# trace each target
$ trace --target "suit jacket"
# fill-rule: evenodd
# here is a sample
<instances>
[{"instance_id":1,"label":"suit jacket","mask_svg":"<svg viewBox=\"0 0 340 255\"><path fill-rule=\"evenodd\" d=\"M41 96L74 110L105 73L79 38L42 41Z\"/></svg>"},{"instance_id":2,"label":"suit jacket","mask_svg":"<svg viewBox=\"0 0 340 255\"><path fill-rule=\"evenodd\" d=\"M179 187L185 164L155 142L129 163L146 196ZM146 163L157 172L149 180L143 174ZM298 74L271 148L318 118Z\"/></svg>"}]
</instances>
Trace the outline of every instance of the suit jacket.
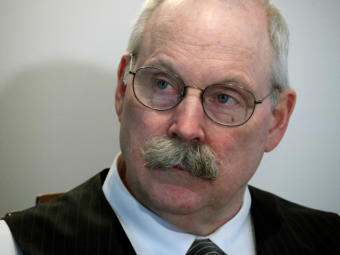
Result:
<instances>
[{"instance_id":1,"label":"suit jacket","mask_svg":"<svg viewBox=\"0 0 340 255\"><path fill-rule=\"evenodd\" d=\"M135 254L133 248L117 218L102 192L102 186L109 169L105 169L91 179L67 193L48 202L4 218L12 232L14 238L24 253L37 255L48 254L112 254L123 255ZM323 212L306 208L282 199L272 194L250 187L250 191L252 199L251 213L255 231L257 255L284 255L321 254L340 255L340 218L337 214Z\"/></svg>"}]
</instances>

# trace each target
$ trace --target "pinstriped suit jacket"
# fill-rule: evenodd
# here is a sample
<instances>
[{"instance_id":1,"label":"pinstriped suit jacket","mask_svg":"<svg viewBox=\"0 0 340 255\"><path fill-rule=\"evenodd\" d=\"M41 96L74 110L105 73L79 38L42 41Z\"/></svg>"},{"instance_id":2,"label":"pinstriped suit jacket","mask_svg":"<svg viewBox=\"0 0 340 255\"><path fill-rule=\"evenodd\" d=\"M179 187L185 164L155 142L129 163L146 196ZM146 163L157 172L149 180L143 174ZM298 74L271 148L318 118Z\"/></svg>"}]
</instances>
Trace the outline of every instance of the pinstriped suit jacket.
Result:
<instances>
[{"instance_id":1,"label":"pinstriped suit jacket","mask_svg":"<svg viewBox=\"0 0 340 255\"><path fill-rule=\"evenodd\" d=\"M62 196L51 201L4 218L11 230L16 241L25 254L32 254L36 255L49 254L112 254L123 255L135 254L133 248L112 209L106 200L101 187L109 170L107 168L83 184ZM340 218L337 214L323 212L306 208L282 199L272 194L250 187L250 191L252 198L252 204L251 211L255 232L257 255L302 255L307 254L340 255Z\"/></svg>"}]
</instances>

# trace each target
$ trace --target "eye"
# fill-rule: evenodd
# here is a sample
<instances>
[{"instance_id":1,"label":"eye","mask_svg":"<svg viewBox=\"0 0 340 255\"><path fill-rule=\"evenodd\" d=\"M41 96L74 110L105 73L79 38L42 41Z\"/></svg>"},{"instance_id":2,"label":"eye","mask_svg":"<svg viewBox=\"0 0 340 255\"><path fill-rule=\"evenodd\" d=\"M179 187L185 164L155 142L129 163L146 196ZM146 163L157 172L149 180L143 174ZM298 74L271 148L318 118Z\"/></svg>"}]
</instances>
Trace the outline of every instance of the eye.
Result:
<instances>
[{"instance_id":1,"label":"eye","mask_svg":"<svg viewBox=\"0 0 340 255\"><path fill-rule=\"evenodd\" d=\"M178 90L176 86L174 84L176 83L168 79L161 77L155 77L153 82L151 82L152 86L153 93L157 94L158 95L176 95L178 94Z\"/></svg>"},{"instance_id":2,"label":"eye","mask_svg":"<svg viewBox=\"0 0 340 255\"><path fill-rule=\"evenodd\" d=\"M233 111L239 109L243 104L244 103L242 95L239 90L236 89L232 87L228 87L224 85L215 85L210 87L209 87L204 96L206 103L212 109L216 109L213 111Z\"/></svg>"},{"instance_id":3,"label":"eye","mask_svg":"<svg viewBox=\"0 0 340 255\"><path fill-rule=\"evenodd\" d=\"M225 94L218 94L217 97L217 101L222 104L226 104L231 105L236 103L234 102L236 102L234 98L229 95Z\"/></svg>"},{"instance_id":4,"label":"eye","mask_svg":"<svg viewBox=\"0 0 340 255\"><path fill-rule=\"evenodd\" d=\"M158 80L156 84L157 88L161 90L165 90L170 88L171 86L170 84L163 80Z\"/></svg>"}]
</instances>

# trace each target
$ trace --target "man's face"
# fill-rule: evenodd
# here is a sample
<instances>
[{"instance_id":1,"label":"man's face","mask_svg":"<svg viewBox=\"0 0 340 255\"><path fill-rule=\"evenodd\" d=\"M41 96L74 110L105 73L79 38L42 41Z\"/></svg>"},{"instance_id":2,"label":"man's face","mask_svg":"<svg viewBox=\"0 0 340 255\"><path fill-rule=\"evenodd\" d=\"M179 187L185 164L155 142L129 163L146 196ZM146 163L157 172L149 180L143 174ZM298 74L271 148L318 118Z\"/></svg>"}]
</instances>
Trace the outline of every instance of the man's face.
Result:
<instances>
[{"instance_id":1,"label":"man's face","mask_svg":"<svg viewBox=\"0 0 340 255\"><path fill-rule=\"evenodd\" d=\"M156 111L145 107L135 100L132 89L132 80L130 76L126 89L123 84L118 84L116 106L121 125L120 138L122 152L126 167L123 178L125 184L136 199L147 207L166 219L173 215L213 215L222 221L236 213L242 202L243 194L247 183L256 170L264 152L267 148L272 120L270 99L257 106L253 116L246 124L238 127L226 127L213 122L204 113L200 99L200 90L189 88L183 101L173 109L168 111ZM176 74L188 85L193 85L203 89L210 84L233 83L240 84L249 89L260 99L270 92L269 78L272 50L267 31L267 25L264 11L257 5L249 1L228 4L223 1L190 1L170 1L159 8L154 14L146 28L143 44L133 69L143 66L155 66ZM216 156L219 169L219 176L214 182L191 175L188 171L174 167L169 169L150 169L145 166L141 151L144 147L146 142L155 137L165 137L171 139L179 139L186 143L200 143L208 146Z\"/></svg>"}]
</instances>

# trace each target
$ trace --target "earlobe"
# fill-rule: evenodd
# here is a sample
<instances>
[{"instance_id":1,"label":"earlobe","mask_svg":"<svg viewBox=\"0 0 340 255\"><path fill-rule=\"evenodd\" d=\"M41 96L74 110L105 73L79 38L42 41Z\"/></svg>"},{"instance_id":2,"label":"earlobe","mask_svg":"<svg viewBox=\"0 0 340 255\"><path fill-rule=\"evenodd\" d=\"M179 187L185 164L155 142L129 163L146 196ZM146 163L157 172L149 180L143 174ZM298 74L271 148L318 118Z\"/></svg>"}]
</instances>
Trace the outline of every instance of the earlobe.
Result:
<instances>
[{"instance_id":1,"label":"earlobe","mask_svg":"<svg viewBox=\"0 0 340 255\"><path fill-rule=\"evenodd\" d=\"M121 120L122 112L123 112L124 98L125 98L126 88L127 84L125 84L125 80L124 78L125 72L129 67L128 65L131 57L130 54L124 54L121 59L117 72L118 79L117 80L117 85L115 95L115 107L116 111L119 121Z\"/></svg>"},{"instance_id":2,"label":"earlobe","mask_svg":"<svg viewBox=\"0 0 340 255\"><path fill-rule=\"evenodd\" d=\"M296 91L292 89L288 89L280 93L280 100L277 106L272 110L272 114L270 122L270 126L268 138L265 148L265 152L268 152L274 149L279 143L284 135L287 128L290 117L294 109L295 104L296 100Z\"/></svg>"}]
</instances>

